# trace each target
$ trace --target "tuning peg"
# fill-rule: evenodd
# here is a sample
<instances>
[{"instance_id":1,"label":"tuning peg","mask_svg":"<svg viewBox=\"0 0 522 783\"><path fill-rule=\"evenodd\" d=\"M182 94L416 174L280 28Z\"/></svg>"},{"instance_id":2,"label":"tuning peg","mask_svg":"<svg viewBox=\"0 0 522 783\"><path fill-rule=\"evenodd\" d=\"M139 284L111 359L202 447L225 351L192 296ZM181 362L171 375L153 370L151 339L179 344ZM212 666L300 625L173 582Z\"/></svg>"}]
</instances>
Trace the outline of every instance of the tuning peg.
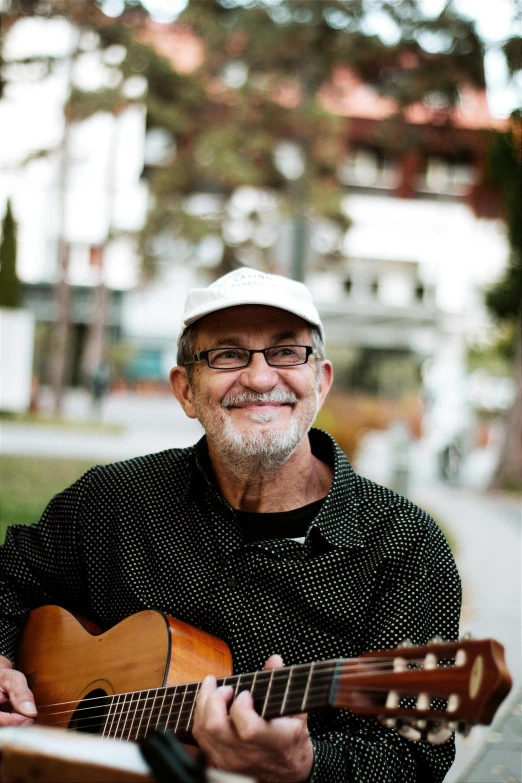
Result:
<instances>
[{"instance_id":1,"label":"tuning peg","mask_svg":"<svg viewBox=\"0 0 522 783\"><path fill-rule=\"evenodd\" d=\"M397 727L397 732L402 736L411 741L415 742L421 739L421 732L411 726L412 725L404 724Z\"/></svg>"},{"instance_id":2,"label":"tuning peg","mask_svg":"<svg viewBox=\"0 0 522 783\"><path fill-rule=\"evenodd\" d=\"M395 728L397 724L397 719L393 717L386 717L382 716L384 717L379 718L381 724L387 728Z\"/></svg>"},{"instance_id":3,"label":"tuning peg","mask_svg":"<svg viewBox=\"0 0 522 783\"><path fill-rule=\"evenodd\" d=\"M407 639L404 639L398 646L398 648L409 648L414 646L411 640Z\"/></svg>"},{"instance_id":4,"label":"tuning peg","mask_svg":"<svg viewBox=\"0 0 522 783\"><path fill-rule=\"evenodd\" d=\"M429 743L435 745L442 744L450 739L453 734L453 730L446 726L440 724L434 726L427 734L426 738Z\"/></svg>"},{"instance_id":5,"label":"tuning peg","mask_svg":"<svg viewBox=\"0 0 522 783\"><path fill-rule=\"evenodd\" d=\"M437 635L436 635L429 640L429 644L442 644L444 640L443 640L441 636Z\"/></svg>"},{"instance_id":6,"label":"tuning peg","mask_svg":"<svg viewBox=\"0 0 522 783\"><path fill-rule=\"evenodd\" d=\"M470 641L474 639L473 635L469 632L467 632L462 636L460 637L459 641Z\"/></svg>"}]
</instances>

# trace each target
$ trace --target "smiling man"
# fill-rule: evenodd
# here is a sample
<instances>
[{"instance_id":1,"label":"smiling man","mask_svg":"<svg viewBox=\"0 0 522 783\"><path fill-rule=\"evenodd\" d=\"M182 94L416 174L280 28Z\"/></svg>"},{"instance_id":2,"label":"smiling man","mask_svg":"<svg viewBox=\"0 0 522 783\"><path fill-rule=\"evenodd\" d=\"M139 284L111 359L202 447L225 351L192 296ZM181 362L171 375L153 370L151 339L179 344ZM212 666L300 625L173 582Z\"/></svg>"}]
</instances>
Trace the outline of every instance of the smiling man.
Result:
<instances>
[{"instance_id":1,"label":"smiling man","mask_svg":"<svg viewBox=\"0 0 522 783\"><path fill-rule=\"evenodd\" d=\"M22 675L12 670L16 640L30 608L50 601L84 613L105 629L143 608L157 608L224 639L230 647L236 674L339 657L350 658L371 650L394 647L406 638L419 645L436 636L454 640L458 631L460 585L453 558L436 523L409 501L357 475L331 437L311 426L333 382L332 364L325 358L323 327L309 292L301 283L245 268L230 273L208 287L189 292L171 387L187 415L200 420L206 436L192 448L168 451L93 469L50 503L41 521L32 527L10 527L0 560L0 654L0 725L28 720L32 696ZM423 740L414 744L394 730L346 711L326 710L267 720L257 713L248 690L236 696L209 676L200 688L194 719L194 735L215 765L271 783L434 783L442 781L454 755L452 738L434 747Z\"/></svg>"}]
</instances>

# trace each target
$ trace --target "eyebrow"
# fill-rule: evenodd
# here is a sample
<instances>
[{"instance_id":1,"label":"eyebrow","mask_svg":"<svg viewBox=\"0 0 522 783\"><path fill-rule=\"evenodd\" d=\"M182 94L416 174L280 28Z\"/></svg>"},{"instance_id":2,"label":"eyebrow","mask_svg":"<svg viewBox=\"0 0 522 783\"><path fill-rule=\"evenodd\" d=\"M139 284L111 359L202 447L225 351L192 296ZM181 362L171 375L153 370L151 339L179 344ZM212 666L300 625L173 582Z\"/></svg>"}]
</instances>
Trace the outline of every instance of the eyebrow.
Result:
<instances>
[{"instance_id":1,"label":"eyebrow","mask_svg":"<svg viewBox=\"0 0 522 783\"><path fill-rule=\"evenodd\" d=\"M242 347L242 340L236 336L226 336L219 339L215 342L216 347L226 346L237 347ZM292 330L288 330L276 333L272 336L271 341L274 344L280 343L281 341L289 339L291 340L297 338L297 333Z\"/></svg>"}]
</instances>

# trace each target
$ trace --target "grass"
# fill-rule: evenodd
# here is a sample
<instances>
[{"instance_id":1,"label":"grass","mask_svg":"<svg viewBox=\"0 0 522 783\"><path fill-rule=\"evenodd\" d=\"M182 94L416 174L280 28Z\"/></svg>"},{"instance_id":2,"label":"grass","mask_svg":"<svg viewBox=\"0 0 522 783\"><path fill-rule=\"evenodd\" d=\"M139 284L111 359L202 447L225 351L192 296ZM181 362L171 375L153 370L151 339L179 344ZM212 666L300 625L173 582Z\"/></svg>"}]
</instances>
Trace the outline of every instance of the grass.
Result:
<instances>
[{"instance_id":1,"label":"grass","mask_svg":"<svg viewBox=\"0 0 522 783\"><path fill-rule=\"evenodd\" d=\"M10 524L27 524L38 521L50 499L75 481L94 464L98 463L80 460L1 455L0 460L0 545L4 541L6 529Z\"/></svg>"},{"instance_id":2,"label":"grass","mask_svg":"<svg viewBox=\"0 0 522 783\"><path fill-rule=\"evenodd\" d=\"M33 413L11 413L0 410L0 422L58 427L75 431L91 431L114 434L120 434L126 430L123 425L115 423L106 423L95 419L82 421L71 420L60 417L49 416Z\"/></svg>"}]
</instances>

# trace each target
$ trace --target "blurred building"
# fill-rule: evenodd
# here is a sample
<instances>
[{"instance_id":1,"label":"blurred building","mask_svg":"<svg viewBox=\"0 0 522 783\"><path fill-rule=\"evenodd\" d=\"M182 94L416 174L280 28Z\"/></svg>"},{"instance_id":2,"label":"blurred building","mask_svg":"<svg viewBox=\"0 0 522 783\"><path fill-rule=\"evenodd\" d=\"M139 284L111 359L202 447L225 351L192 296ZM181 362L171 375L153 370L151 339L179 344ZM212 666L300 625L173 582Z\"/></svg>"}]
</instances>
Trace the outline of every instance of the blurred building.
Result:
<instances>
[{"instance_id":1,"label":"blurred building","mask_svg":"<svg viewBox=\"0 0 522 783\"><path fill-rule=\"evenodd\" d=\"M450 114L436 103L417 105L406 111L406 128L392 124L393 104L342 68L322 91L324 107L345 118L346 156L339 163L338 176L346 187L345 209L353 223L342 243L341 254L330 254L322 226L313 226L303 261L306 281L312 290L323 316L329 350L349 382L364 380L371 367L367 383L388 394L401 391L401 378L387 384L386 357L402 361L405 373L431 360L434 387L444 388L444 378L462 378L466 340L482 337L489 323L482 304L482 288L496 278L507 261L508 247L496 197L483 185L489 131L504 125L489 114L485 93L471 89L463 91L458 107ZM63 229L70 248L70 281L73 286L76 355L71 377L76 381L90 316L90 294L101 281L113 292L108 321L113 337L127 341L135 350L129 377L164 381L175 359L175 346L186 289L205 282L205 270L196 263L172 261L148 287L136 289L138 265L132 235L144 222L148 189L141 173L161 158L162 138L146 134L144 109L138 102L117 116L101 112L71 127ZM28 304L42 325L53 321L52 283L55 279L60 210L58 200L64 101L70 81L88 90L116 79L117 51L102 58L87 35L73 42L74 32L65 20L25 19L16 24L7 37L4 53L10 78L0 110L0 124L9 131L0 151L0 208L10 195L19 227L19 272L26 285ZM63 66L44 78L17 80L8 61L37 53L65 55ZM288 274L293 230L283 224L280 239L274 249L274 268ZM170 38L166 27L156 26L157 46L168 53ZM194 40L183 43L178 34L172 51L194 50ZM82 50L68 72L67 54L75 45ZM375 379L374 368L384 361L383 380Z\"/></svg>"}]
</instances>

